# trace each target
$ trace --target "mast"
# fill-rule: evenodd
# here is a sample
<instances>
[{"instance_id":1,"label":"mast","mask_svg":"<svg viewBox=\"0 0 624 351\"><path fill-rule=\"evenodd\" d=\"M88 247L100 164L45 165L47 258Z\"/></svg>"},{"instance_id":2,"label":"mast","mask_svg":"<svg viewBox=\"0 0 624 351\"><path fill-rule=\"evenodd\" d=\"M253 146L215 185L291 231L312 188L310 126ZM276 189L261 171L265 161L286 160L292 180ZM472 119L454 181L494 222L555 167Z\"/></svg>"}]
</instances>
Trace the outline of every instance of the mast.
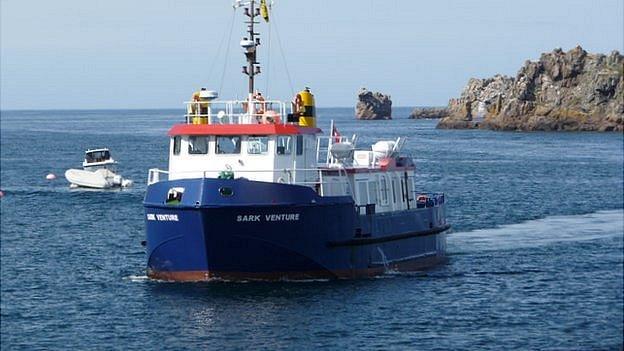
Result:
<instances>
[{"instance_id":1,"label":"mast","mask_svg":"<svg viewBox=\"0 0 624 351\"><path fill-rule=\"evenodd\" d=\"M243 74L247 75L249 79L248 85L249 87L249 93L251 96L254 92L254 77L260 73L260 66L256 59L257 55L257 48L260 44L260 38L258 38L259 34L254 31L254 24L259 23L255 21L255 17L260 16L260 8L255 7L255 0L250 0L245 9L245 15L251 19L246 22L248 25L248 37L243 39L241 42L241 46L245 49L245 54L247 61L247 66L243 66Z\"/></svg>"}]
</instances>

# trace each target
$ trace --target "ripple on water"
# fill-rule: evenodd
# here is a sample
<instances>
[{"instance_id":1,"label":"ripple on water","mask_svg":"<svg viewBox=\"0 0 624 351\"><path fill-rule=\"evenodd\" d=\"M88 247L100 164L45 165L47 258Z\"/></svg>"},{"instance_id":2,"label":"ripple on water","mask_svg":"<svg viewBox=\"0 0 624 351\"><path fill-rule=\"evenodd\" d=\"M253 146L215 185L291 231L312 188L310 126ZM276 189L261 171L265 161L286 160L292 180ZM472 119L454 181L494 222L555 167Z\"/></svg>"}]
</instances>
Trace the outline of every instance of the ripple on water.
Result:
<instances>
[{"instance_id":1,"label":"ripple on water","mask_svg":"<svg viewBox=\"0 0 624 351\"><path fill-rule=\"evenodd\" d=\"M320 349L459 349L474 350L621 349L623 300L622 209L624 198L622 135L615 133L514 133L436 130L434 121L393 120L389 121L355 121L352 109L319 109L319 126L325 129L334 118L342 135L360 134L359 147L368 147L379 138L391 139L408 134L405 151L417 158L417 191L445 191L448 201L448 219L455 231L448 235L449 262L429 271L409 273L391 272L375 279L294 282L253 282L165 283L149 280L145 275L143 200L148 168L165 168L168 146L165 130L180 117L180 111L54 111L3 112L0 145L0 188L7 194L0 200L1 220L0 344L2 349ZM86 147L108 146L120 163L120 174L135 181L135 187L121 191L71 191L61 176L66 169L79 167ZM51 172L60 176L52 183L43 178ZM410 108L396 110L396 116L408 116Z\"/></svg>"}]
</instances>

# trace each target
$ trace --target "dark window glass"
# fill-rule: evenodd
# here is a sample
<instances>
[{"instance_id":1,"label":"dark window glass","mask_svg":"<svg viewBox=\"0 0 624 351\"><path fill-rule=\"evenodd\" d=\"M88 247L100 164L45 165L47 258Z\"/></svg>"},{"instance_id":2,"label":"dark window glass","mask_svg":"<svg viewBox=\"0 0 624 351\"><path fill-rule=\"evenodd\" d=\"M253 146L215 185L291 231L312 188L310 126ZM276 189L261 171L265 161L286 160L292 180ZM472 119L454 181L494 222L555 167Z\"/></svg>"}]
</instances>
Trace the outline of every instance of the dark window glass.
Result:
<instances>
[{"instance_id":1,"label":"dark window glass","mask_svg":"<svg viewBox=\"0 0 624 351\"><path fill-rule=\"evenodd\" d=\"M216 136L216 154L239 154L241 150L241 136Z\"/></svg>"},{"instance_id":2,"label":"dark window glass","mask_svg":"<svg viewBox=\"0 0 624 351\"><path fill-rule=\"evenodd\" d=\"M381 183L380 189L381 191L381 196L382 204L387 205L388 203L388 186L386 178L384 175L381 175L381 179L380 177Z\"/></svg>"},{"instance_id":3,"label":"dark window glass","mask_svg":"<svg viewBox=\"0 0 624 351\"><path fill-rule=\"evenodd\" d=\"M179 155L181 150L181 137L179 136L175 136L173 139L173 154L175 155Z\"/></svg>"},{"instance_id":4,"label":"dark window glass","mask_svg":"<svg viewBox=\"0 0 624 351\"><path fill-rule=\"evenodd\" d=\"M207 154L208 152L208 137L202 136L190 136L189 138L188 153L191 154Z\"/></svg>"},{"instance_id":5,"label":"dark window glass","mask_svg":"<svg viewBox=\"0 0 624 351\"><path fill-rule=\"evenodd\" d=\"M391 180L392 188L393 202L396 203L397 201L397 185L396 180Z\"/></svg>"},{"instance_id":6,"label":"dark window glass","mask_svg":"<svg viewBox=\"0 0 624 351\"><path fill-rule=\"evenodd\" d=\"M301 135L297 135L296 140L297 147L296 154L298 155L302 155L303 153L303 144L304 146L303 140L303 136Z\"/></svg>"},{"instance_id":7,"label":"dark window glass","mask_svg":"<svg viewBox=\"0 0 624 351\"><path fill-rule=\"evenodd\" d=\"M110 152L108 151L94 151L96 152L87 153L85 157L87 161L87 163L96 162L102 162L110 159Z\"/></svg>"},{"instance_id":8,"label":"dark window glass","mask_svg":"<svg viewBox=\"0 0 624 351\"><path fill-rule=\"evenodd\" d=\"M290 155L291 153L291 137L289 136L278 136L276 142L276 153L279 155Z\"/></svg>"}]
</instances>

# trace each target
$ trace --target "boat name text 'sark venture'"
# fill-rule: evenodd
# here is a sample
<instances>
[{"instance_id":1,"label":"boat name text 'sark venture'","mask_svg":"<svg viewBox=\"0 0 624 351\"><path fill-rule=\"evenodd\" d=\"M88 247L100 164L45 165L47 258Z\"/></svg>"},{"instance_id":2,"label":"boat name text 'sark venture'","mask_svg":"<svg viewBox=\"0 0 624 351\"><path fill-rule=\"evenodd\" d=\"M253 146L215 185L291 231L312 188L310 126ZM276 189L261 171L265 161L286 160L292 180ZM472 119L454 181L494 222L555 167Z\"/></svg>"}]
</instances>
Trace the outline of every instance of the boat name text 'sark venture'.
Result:
<instances>
[{"instance_id":1,"label":"boat name text 'sark venture'","mask_svg":"<svg viewBox=\"0 0 624 351\"><path fill-rule=\"evenodd\" d=\"M260 41L254 27L258 15L270 20L265 1L252 0L244 3L237 0L235 7L245 6L249 35L240 42L248 61L242 72L248 76L248 95L244 100L218 101L216 92L204 89L194 94L188 104L184 123L174 125L169 131L170 142L168 170L150 169L144 203L146 228L147 270L150 278L177 281L279 279L342 278L364 277L382 274L390 270L417 270L445 261L446 237L445 198L443 194L419 193L414 186L414 162L400 153L406 139L378 141L368 150L356 150L357 138L340 136L332 122L330 135L325 137L316 125L315 100L309 88L301 90L290 103L266 99L254 89L254 78L260 71L256 56Z\"/></svg>"}]
</instances>

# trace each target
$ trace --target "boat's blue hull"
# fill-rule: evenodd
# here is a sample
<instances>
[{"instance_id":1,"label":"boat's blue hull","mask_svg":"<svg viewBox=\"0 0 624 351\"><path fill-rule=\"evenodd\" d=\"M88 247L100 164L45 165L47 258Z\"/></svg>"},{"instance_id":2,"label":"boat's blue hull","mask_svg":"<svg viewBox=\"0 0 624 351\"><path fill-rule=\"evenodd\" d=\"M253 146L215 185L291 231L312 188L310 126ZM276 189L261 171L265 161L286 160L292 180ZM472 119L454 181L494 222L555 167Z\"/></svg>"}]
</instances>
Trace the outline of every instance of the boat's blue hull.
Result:
<instances>
[{"instance_id":1,"label":"boat's blue hull","mask_svg":"<svg viewBox=\"0 0 624 351\"><path fill-rule=\"evenodd\" d=\"M310 187L250 181L243 179L230 180L214 179L188 179L160 182L149 186L145 200L147 236L148 274L153 278L184 281L204 280L212 278L233 279L290 279L354 277L376 275L392 269L401 270L419 269L444 261L446 248L444 204L398 212L358 215L351 197L320 197ZM171 188L184 188L181 202L174 204L165 204Z\"/></svg>"}]
</instances>

